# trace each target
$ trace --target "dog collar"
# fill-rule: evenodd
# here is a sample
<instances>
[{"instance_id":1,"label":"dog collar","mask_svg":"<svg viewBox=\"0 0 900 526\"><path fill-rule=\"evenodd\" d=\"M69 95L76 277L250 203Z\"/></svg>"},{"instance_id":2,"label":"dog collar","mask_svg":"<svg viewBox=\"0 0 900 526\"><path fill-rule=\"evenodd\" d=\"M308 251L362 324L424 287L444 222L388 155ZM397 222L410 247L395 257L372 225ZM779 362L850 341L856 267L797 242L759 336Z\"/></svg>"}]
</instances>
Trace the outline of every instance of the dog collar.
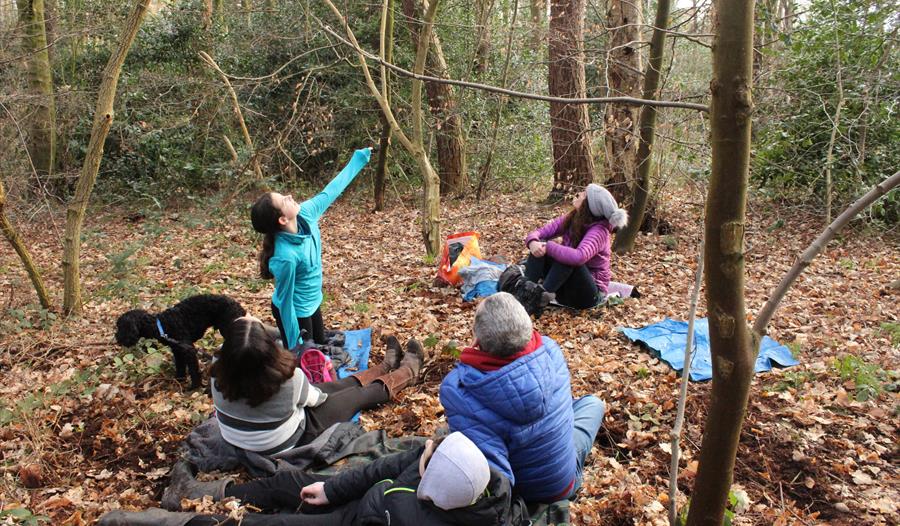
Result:
<instances>
[{"instance_id":1,"label":"dog collar","mask_svg":"<svg viewBox=\"0 0 900 526\"><path fill-rule=\"evenodd\" d=\"M156 322L156 323L159 333L159 335L163 338L169 339L169 337L165 332L161 323L159 319L157 317Z\"/></svg>"}]
</instances>

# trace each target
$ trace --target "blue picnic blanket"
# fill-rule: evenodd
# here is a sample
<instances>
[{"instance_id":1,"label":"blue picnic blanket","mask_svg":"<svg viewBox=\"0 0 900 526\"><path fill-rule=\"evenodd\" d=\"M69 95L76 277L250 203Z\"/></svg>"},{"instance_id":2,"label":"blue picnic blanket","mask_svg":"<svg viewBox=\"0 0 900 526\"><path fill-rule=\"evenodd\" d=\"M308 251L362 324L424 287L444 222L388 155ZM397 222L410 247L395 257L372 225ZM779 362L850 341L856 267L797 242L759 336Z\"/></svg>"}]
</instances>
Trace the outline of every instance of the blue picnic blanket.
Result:
<instances>
[{"instance_id":1,"label":"blue picnic blanket","mask_svg":"<svg viewBox=\"0 0 900 526\"><path fill-rule=\"evenodd\" d=\"M351 362L340 367L337 372L340 379L348 377L354 373L368 368L368 363L371 346L371 328L364 329L344 331L345 340L344 349L352 358Z\"/></svg>"},{"instance_id":2,"label":"blue picnic blanket","mask_svg":"<svg viewBox=\"0 0 900 526\"><path fill-rule=\"evenodd\" d=\"M662 321L642 328L618 328L622 333L631 340L642 344L649 348L674 369L678 371L684 370L684 352L686 344L688 323L667 318ZM690 369L690 378L693 382L712 379L712 367L710 351L708 318L695 319L694 330L693 351ZM789 367L799 364L787 347L778 343L766 335L762 341L759 354L755 366L755 372L762 372L771 370L773 366Z\"/></svg>"},{"instance_id":3,"label":"blue picnic blanket","mask_svg":"<svg viewBox=\"0 0 900 526\"><path fill-rule=\"evenodd\" d=\"M371 346L371 328L357 330L343 331L345 339L344 349L352 358L350 363L345 364L338 368L337 373L339 379L343 379L357 372L368 368L368 363ZM359 422L360 413L358 412L352 417L351 421L355 422Z\"/></svg>"}]
</instances>

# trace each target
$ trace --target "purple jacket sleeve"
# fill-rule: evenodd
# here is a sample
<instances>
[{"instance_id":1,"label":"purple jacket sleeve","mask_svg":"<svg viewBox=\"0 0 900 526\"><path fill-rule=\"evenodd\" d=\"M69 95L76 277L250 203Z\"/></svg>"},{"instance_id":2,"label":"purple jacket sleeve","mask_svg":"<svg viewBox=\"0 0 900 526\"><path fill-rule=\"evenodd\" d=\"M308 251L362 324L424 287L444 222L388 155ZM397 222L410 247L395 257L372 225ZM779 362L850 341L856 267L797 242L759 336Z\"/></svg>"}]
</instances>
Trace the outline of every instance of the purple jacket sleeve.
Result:
<instances>
[{"instance_id":1,"label":"purple jacket sleeve","mask_svg":"<svg viewBox=\"0 0 900 526\"><path fill-rule=\"evenodd\" d=\"M609 233L607 229L601 225L597 224L589 228L576 248L569 247L555 242L548 242L546 248L547 255L563 264L571 266L576 266L583 265L599 253L609 243Z\"/></svg>"},{"instance_id":2,"label":"purple jacket sleeve","mask_svg":"<svg viewBox=\"0 0 900 526\"><path fill-rule=\"evenodd\" d=\"M565 216L560 216L546 224L540 228L533 231L526 236L525 241L526 248L531 241L545 241L563 235L562 226Z\"/></svg>"}]
</instances>

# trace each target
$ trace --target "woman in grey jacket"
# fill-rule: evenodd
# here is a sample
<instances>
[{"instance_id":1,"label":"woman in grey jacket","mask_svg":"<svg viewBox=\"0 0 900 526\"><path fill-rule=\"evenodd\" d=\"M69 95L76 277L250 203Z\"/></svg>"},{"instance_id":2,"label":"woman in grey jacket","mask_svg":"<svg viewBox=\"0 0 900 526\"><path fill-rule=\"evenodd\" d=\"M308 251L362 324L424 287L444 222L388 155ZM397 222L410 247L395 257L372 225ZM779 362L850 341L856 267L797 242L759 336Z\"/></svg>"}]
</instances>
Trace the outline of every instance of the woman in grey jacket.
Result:
<instances>
[{"instance_id":1,"label":"woman in grey jacket","mask_svg":"<svg viewBox=\"0 0 900 526\"><path fill-rule=\"evenodd\" d=\"M211 371L211 391L221 434L224 440L233 446L266 455L274 454L309 442L334 423L348 420L359 411L375 407L390 400L402 389L416 382L424 359L424 350L416 340L409 340L405 354L396 338L388 337L384 362L339 381L311 384L296 364L294 355L280 347L258 319L247 315L234 321L225 331L225 340Z\"/></svg>"}]
</instances>

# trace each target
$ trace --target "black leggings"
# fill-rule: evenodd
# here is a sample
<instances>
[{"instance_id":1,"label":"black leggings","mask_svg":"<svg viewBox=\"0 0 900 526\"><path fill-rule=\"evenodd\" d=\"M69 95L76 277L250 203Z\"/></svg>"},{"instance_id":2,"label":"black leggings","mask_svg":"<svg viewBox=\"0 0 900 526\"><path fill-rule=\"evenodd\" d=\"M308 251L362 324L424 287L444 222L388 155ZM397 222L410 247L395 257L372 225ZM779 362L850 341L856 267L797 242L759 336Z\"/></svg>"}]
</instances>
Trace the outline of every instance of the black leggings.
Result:
<instances>
[{"instance_id":1,"label":"black leggings","mask_svg":"<svg viewBox=\"0 0 900 526\"><path fill-rule=\"evenodd\" d=\"M310 442L335 423L348 421L358 412L376 407L390 400L390 396L385 385L381 382L374 382L366 386L361 386L358 380L352 376L337 381L314 384L328 396L324 403L316 407L308 407L304 408L306 419L306 429L299 441L300 446Z\"/></svg>"},{"instance_id":2,"label":"black leggings","mask_svg":"<svg viewBox=\"0 0 900 526\"><path fill-rule=\"evenodd\" d=\"M315 507L307 505L301 506L300 491L305 486L316 482L328 480L329 476L312 474L297 470L283 470L270 477L253 480L244 484L232 484L225 489L225 496L239 498L243 503L252 505L264 511L273 512L284 510L298 510L301 513L268 515L252 513L245 515L242 524L249 526L326 526L351 524L356 515L357 501L355 500L340 506ZM218 515L212 516L198 516L190 520L186 526L212 526L220 524L237 524L232 522L221 522L225 517Z\"/></svg>"},{"instance_id":3,"label":"black leggings","mask_svg":"<svg viewBox=\"0 0 900 526\"><path fill-rule=\"evenodd\" d=\"M254 513L245 515L242 525L250 526L326 526L351 524L355 518L358 501L354 500L346 504L338 506L315 507L308 505L301 505L300 492L304 486L329 479L328 475L312 474L297 470L283 470L270 477L256 479L246 483L229 485L225 491L225 497L237 497L245 504L250 504L264 511L271 512L286 510L295 510L301 513L268 515ZM219 524L234 524L229 522L216 522L223 520L224 516L199 516L192 519L186 526L211 526Z\"/></svg>"},{"instance_id":4,"label":"black leggings","mask_svg":"<svg viewBox=\"0 0 900 526\"><path fill-rule=\"evenodd\" d=\"M531 281L542 284L546 291L556 293L556 301L563 305L578 309L590 308L596 305L598 301L598 287L592 276L585 265L575 267L563 264L548 256L540 257L529 255L525 267L525 277Z\"/></svg>"},{"instance_id":5,"label":"black leggings","mask_svg":"<svg viewBox=\"0 0 900 526\"><path fill-rule=\"evenodd\" d=\"M327 343L322 315L320 306L310 317L301 317L297 318L301 334L305 331L307 336L312 338L313 341L318 344L323 344ZM275 319L284 345L287 346L287 340L279 309L273 304L271 305L273 315Z\"/></svg>"}]
</instances>

